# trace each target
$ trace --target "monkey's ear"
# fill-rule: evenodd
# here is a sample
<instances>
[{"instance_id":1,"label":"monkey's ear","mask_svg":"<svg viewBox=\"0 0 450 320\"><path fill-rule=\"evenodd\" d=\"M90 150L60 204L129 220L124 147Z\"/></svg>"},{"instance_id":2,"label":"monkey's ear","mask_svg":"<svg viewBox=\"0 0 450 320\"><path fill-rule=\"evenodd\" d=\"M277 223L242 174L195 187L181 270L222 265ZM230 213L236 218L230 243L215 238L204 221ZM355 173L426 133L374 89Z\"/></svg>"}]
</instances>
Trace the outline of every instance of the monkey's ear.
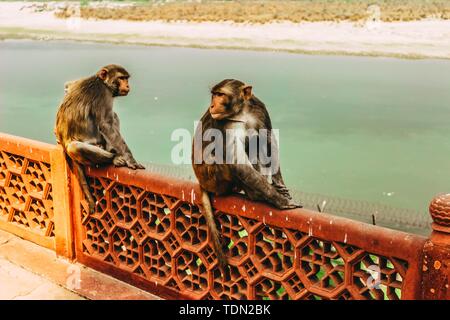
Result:
<instances>
[{"instance_id":1,"label":"monkey's ear","mask_svg":"<svg viewBox=\"0 0 450 320\"><path fill-rule=\"evenodd\" d=\"M248 85L245 85L242 90L244 98L244 99L249 100L252 96L252 86Z\"/></svg>"},{"instance_id":2,"label":"monkey's ear","mask_svg":"<svg viewBox=\"0 0 450 320\"><path fill-rule=\"evenodd\" d=\"M100 79L104 81L105 80L106 80L108 72L109 71L105 68L103 68L99 71L98 71L97 75Z\"/></svg>"}]
</instances>

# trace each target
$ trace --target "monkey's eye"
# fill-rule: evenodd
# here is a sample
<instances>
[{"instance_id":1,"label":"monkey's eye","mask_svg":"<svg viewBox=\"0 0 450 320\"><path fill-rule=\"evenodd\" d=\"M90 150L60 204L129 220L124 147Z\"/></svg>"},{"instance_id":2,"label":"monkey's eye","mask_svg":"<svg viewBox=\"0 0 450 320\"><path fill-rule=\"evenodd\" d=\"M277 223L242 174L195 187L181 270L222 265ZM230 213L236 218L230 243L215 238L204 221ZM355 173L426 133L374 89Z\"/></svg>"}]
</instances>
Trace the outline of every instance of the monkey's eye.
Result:
<instances>
[{"instance_id":1,"label":"monkey's eye","mask_svg":"<svg viewBox=\"0 0 450 320\"><path fill-rule=\"evenodd\" d=\"M225 95L224 93L220 92L213 92L213 96L222 97Z\"/></svg>"}]
</instances>

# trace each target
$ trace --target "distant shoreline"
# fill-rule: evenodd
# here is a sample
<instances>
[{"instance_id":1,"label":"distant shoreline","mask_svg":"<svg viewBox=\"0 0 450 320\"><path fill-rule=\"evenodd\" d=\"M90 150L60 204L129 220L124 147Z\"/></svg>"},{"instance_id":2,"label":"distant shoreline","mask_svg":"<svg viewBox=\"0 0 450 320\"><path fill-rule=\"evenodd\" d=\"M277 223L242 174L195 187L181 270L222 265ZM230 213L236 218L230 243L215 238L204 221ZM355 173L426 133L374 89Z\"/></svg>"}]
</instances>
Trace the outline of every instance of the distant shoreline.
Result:
<instances>
[{"instance_id":1,"label":"distant shoreline","mask_svg":"<svg viewBox=\"0 0 450 320\"><path fill-rule=\"evenodd\" d=\"M160 42L131 42L113 38L109 39L93 37L86 38L80 37L67 37L60 35L59 36L42 33L34 30L30 32L25 31L18 33L11 34L4 36L4 31L7 35L7 31L0 28L0 41L9 41L19 40L55 42L63 41L74 42L89 43L93 44L97 43L101 44L124 45L136 46L157 47L187 48L213 50L235 50L244 51L267 52L276 52L294 54L312 55L333 56L365 57L380 58L390 58L412 60L450 60L450 57L437 57L424 55L378 52L359 52L337 51L319 51L296 49L290 49L262 48L263 47L256 48L236 46L213 46L189 44L164 43Z\"/></svg>"},{"instance_id":2,"label":"distant shoreline","mask_svg":"<svg viewBox=\"0 0 450 320\"><path fill-rule=\"evenodd\" d=\"M382 22L359 24L352 22L304 22L300 23L284 22L277 22L262 24L234 23L230 22L179 22L78 19L80 18L60 19L55 16L53 11L35 12L26 6L30 2L0 2L0 39L63 40L157 46L170 46L221 49L230 49L274 51L308 54L375 56L415 59L429 58L438 59L450 59L450 20L433 19L407 22Z\"/></svg>"}]
</instances>

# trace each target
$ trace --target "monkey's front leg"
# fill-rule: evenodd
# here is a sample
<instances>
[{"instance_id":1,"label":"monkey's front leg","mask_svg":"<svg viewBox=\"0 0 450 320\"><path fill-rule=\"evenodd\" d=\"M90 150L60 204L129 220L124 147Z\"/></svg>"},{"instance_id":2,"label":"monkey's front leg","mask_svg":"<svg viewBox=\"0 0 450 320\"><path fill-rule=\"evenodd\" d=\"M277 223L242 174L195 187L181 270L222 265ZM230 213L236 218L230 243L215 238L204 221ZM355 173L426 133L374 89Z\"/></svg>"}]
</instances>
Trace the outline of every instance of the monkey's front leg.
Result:
<instances>
[{"instance_id":1,"label":"monkey's front leg","mask_svg":"<svg viewBox=\"0 0 450 320\"><path fill-rule=\"evenodd\" d=\"M134 158L131 152L117 128L118 127L105 125L103 123L99 128L103 138L106 143L106 149L116 154L113 160L113 164L118 167L122 166L126 166L132 169L145 169L145 167L137 162Z\"/></svg>"},{"instance_id":2,"label":"monkey's front leg","mask_svg":"<svg viewBox=\"0 0 450 320\"><path fill-rule=\"evenodd\" d=\"M250 165L238 164L233 166L232 170L234 175L241 185L248 197L253 200L266 201L280 209L289 209L301 207L301 205L296 203L281 193L267 181L266 177L262 175Z\"/></svg>"},{"instance_id":3,"label":"monkey's front leg","mask_svg":"<svg viewBox=\"0 0 450 320\"><path fill-rule=\"evenodd\" d=\"M271 131L267 138L268 142L267 147L263 144L261 147L263 148L263 155L268 155L266 148L268 147L270 150L271 158L266 160L270 160L271 167L269 168L272 182L272 184L278 191L278 192L282 194L289 199L292 199L289 190L286 186L282 177L280 164L279 153L279 149L278 142L276 138ZM272 170L276 169L276 173L273 174Z\"/></svg>"}]
</instances>

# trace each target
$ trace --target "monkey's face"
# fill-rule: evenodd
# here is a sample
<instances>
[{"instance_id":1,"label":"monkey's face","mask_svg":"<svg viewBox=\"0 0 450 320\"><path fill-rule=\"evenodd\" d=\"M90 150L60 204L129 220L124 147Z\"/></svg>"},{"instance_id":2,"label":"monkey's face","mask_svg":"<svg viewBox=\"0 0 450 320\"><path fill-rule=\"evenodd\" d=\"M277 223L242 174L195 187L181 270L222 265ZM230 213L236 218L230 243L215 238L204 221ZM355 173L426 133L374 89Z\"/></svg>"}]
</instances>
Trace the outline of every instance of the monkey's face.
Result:
<instances>
[{"instance_id":1,"label":"monkey's face","mask_svg":"<svg viewBox=\"0 0 450 320\"><path fill-rule=\"evenodd\" d=\"M130 90L129 83L129 76L124 75L120 74L117 74L112 77L104 80L105 84L109 87L114 97L121 96L127 96Z\"/></svg>"},{"instance_id":2,"label":"monkey's face","mask_svg":"<svg viewBox=\"0 0 450 320\"><path fill-rule=\"evenodd\" d=\"M218 91L212 92L211 103L209 109L209 111L213 119L217 120L221 120L232 116L235 112L232 107L232 101L231 97L223 92Z\"/></svg>"},{"instance_id":3,"label":"monkey's face","mask_svg":"<svg viewBox=\"0 0 450 320\"><path fill-rule=\"evenodd\" d=\"M118 77L115 84L116 92L117 93L116 96L127 96L130 90L129 82L129 78L126 76L121 76L119 77Z\"/></svg>"},{"instance_id":4,"label":"monkey's face","mask_svg":"<svg viewBox=\"0 0 450 320\"><path fill-rule=\"evenodd\" d=\"M119 66L114 65L110 65L101 69L97 74L97 75L104 83L110 90L114 97L119 96L127 96L130 90L129 81L129 74L126 70Z\"/></svg>"},{"instance_id":5,"label":"monkey's face","mask_svg":"<svg viewBox=\"0 0 450 320\"><path fill-rule=\"evenodd\" d=\"M226 85L220 88L216 88L212 90L211 105L210 103L209 111L213 119L217 120L221 120L233 117L242 111L244 104L251 98L252 94L252 87L250 86L244 85L240 82L243 85L235 86Z\"/></svg>"}]
</instances>

